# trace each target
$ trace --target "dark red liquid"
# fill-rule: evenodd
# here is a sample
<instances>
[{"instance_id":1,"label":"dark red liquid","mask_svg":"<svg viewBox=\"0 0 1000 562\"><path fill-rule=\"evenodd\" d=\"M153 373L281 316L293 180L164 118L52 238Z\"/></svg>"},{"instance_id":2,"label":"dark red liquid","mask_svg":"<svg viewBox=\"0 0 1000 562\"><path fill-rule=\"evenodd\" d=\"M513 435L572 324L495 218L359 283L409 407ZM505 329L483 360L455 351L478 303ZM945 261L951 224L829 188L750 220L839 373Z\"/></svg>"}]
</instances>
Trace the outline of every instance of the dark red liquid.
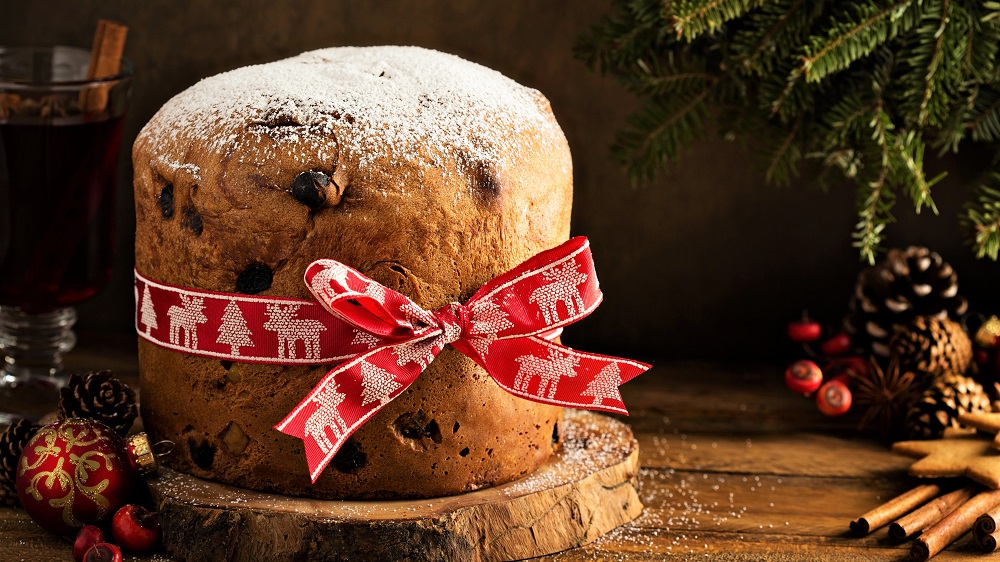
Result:
<instances>
[{"instance_id":1,"label":"dark red liquid","mask_svg":"<svg viewBox=\"0 0 1000 562\"><path fill-rule=\"evenodd\" d=\"M0 146L5 164L0 161L0 232L0 242L7 239L6 250L0 243L0 305L17 306L32 314L74 304L93 296L105 286L111 276L114 241L114 206L123 117L117 117L98 122L63 124L20 124L0 123Z\"/></svg>"}]
</instances>

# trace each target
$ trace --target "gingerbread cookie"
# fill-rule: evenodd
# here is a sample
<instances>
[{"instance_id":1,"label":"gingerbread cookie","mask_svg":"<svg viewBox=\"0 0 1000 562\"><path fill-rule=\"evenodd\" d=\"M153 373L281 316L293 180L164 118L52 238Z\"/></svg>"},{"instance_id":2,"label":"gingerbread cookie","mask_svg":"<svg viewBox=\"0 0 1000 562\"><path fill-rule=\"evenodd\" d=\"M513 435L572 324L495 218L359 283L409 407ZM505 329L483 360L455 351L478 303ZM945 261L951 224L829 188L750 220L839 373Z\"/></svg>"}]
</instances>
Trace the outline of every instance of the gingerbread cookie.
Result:
<instances>
[{"instance_id":1,"label":"gingerbread cookie","mask_svg":"<svg viewBox=\"0 0 1000 562\"><path fill-rule=\"evenodd\" d=\"M904 441L895 443L892 448L893 452L920 459L910 467L909 474L920 477L939 477L966 476L993 489L1000 488L1000 452L993 448L993 441L974 434L950 435L944 439L923 441Z\"/></svg>"},{"instance_id":2,"label":"gingerbread cookie","mask_svg":"<svg viewBox=\"0 0 1000 562\"><path fill-rule=\"evenodd\" d=\"M965 413L958 416L959 421L965 425L990 434L995 436L992 445L994 449L1000 450L1000 413Z\"/></svg>"}]
</instances>

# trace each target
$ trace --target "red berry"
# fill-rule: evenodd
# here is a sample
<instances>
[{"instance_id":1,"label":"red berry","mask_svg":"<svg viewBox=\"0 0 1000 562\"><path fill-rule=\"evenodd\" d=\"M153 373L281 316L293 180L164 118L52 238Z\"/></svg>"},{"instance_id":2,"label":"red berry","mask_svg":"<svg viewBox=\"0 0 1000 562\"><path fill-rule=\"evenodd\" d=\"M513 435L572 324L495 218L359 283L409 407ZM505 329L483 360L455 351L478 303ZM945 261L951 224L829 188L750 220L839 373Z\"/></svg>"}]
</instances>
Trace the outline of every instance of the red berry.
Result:
<instances>
[{"instance_id":1,"label":"red berry","mask_svg":"<svg viewBox=\"0 0 1000 562\"><path fill-rule=\"evenodd\" d=\"M103 532L98 527L91 525L85 525L79 531L74 543L73 552L73 558L75 562L82 562L87 551L95 544L104 542Z\"/></svg>"},{"instance_id":2,"label":"red berry","mask_svg":"<svg viewBox=\"0 0 1000 562\"><path fill-rule=\"evenodd\" d=\"M134 552L144 552L153 548L160 537L160 526L157 514L141 506L133 504L127 504L117 511L113 517L111 527L113 536L119 545L126 550Z\"/></svg>"},{"instance_id":3,"label":"red berry","mask_svg":"<svg viewBox=\"0 0 1000 562\"><path fill-rule=\"evenodd\" d=\"M123 562L123 557L121 551L118 546L110 543L100 542L88 549L83 558L83 562Z\"/></svg>"},{"instance_id":4,"label":"red berry","mask_svg":"<svg viewBox=\"0 0 1000 562\"><path fill-rule=\"evenodd\" d=\"M787 386L793 391L802 394L807 395L815 391L821 385L823 378L823 374L819 367L813 362L808 360L801 360L794 363L787 368L785 372L785 381Z\"/></svg>"},{"instance_id":5,"label":"red berry","mask_svg":"<svg viewBox=\"0 0 1000 562\"><path fill-rule=\"evenodd\" d=\"M852 343L849 335L844 332L840 332L820 343L820 349L823 354L829 356L840 356L845 355L851 351Z\"/></svg>"},{"instance_id":6,"label":"red berry","mask_svg":"<svg viewBox=\"0 0 1000 562\"><path fill-rule=\"evenodd\" d=\"M817 406L822 413L828 416L836 416L844 414L850 409L852 402L852 395L848 387L843 380L835 379L827 382L820 388L816 395Z\"/></svg>"},{"instance_id":7,"label":"red berry","mask_svg":"<svg viewBox=\"0 0 1000 562\"><path fill-rule=\"evenodd\" d=\"M821 335L822 329L820 324L810 319L804 314L802 319L790 322L787 328L787 333L788 337L792 342L799 343L807 343L817 341Z\"/></svg>"},{"instance_id":8,"label":"red berry","mask_svg":"<svg viewBox=\"0 0 1000 562\"><path fill-rule=\"evenodd\" d=\"M977 365L980 369L984 369L988 364L990 355L988 351L984 349L974 349L974 360Z\"/></svg>"},{"instance_id":9,"label":"red berry","mask_svg":"<svg viewBox=\"0 0 1000 562\"><path fill-rule=\"evenodd\" d=\"M825 372L829 375L836 375L845 374L851 377L864 379L869 378L871 366L869 361L857 356L850 356L835 359L829 362L825 367Z\"/></svg>"}]
</instances>

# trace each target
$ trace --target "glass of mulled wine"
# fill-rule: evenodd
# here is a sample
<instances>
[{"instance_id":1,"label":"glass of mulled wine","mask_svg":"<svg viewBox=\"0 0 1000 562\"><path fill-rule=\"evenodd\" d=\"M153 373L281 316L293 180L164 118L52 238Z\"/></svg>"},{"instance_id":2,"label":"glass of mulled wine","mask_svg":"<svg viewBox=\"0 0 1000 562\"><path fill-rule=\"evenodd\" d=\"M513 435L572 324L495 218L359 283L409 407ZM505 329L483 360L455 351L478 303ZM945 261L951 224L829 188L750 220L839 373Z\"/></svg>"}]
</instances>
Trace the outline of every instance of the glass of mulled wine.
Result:
<instances>
[{"instance_id":1,"label":"glass of mulled wine","mask_svg":"<svg viewBox=\"0 0 1000 562\"><path fill-rule=\"evenodd\" d=\"M118 74L107 78L87 79L91 51L72 47L0 48L0 353L5 357L0 369L0 388L55 386L63 384L62 356L74 346L75 305L97 294L107 283L112 273L115 197L123 121L131 90L133 67L122 58Z\"/></svg>"}]
</instances>

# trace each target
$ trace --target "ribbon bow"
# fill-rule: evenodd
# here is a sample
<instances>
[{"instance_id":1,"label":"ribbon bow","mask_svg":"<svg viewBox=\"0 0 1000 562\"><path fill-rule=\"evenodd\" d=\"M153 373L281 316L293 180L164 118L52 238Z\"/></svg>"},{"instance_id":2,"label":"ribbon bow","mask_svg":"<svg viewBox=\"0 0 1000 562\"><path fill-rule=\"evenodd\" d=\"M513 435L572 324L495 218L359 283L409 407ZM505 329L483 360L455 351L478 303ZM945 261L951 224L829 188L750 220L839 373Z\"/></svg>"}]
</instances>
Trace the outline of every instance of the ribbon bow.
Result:
<instances>
[{"instance_id":1,"label":"ribbon bow","mask_svg":"<svg viewBox=\"0 0 1000 562\"><path fill-rule=\"evenodd\" d=\"M552 342L562 327L589 315L602 301L587 238L579 237L532 257L514 269L488 282L465 304L454 302L433 311L424 310L405 296L378 283L340 262L326 259L315 261L308 268L303 278L318 302L329 312L356 329L353 344L363 343L370 348L330 371L298 406L274 428L302 440L313 483L350 435L410 385L447 344L476 361L496 383L510 393L537 402L628 414L617 387L648 369L649 365L634 361L577 351Z\"/></svg>"}]
</instances>

